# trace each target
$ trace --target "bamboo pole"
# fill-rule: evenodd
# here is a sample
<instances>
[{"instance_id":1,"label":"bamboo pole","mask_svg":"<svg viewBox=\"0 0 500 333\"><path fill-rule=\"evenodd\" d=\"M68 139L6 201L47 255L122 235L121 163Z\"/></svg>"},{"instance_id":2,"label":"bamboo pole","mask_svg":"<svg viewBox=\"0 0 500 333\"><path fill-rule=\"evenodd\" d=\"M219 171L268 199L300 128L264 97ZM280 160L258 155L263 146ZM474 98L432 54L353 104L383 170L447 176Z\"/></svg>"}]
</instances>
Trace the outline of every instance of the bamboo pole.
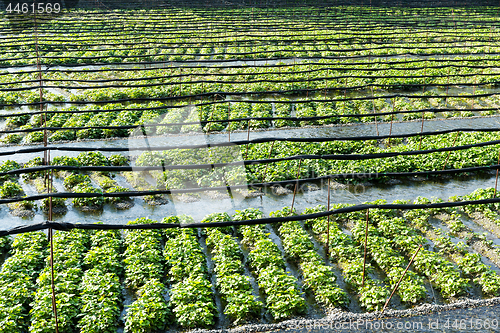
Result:
<instances>
[{"instance_id":1,"label":"bamboo pole","mask_svg":"<svg viewBox=\"0 0 500 333\"><path fill-rule=\"evenodd\" d=\"M298 185L298 181L300 174L301 165L302 159L299 159L299 163L297 171L296 182L294 189L293 197L291 207L290 213L292 213L294 208L295 198L297 190Z\"/></svg>"},{"instance_id":2,"label":"bamboo pole","mask_svg":"<svg viewBox=\"0 0 500 333\"><path fill-rule=\"evenodd\" d=\"M407 266L400 279L393 290L390 296L387 300L381 312L381 314L383 313L388 305L394 294L397 290L400 284L407 272L410 266L413 262L415 258L419 252L422 247L420 244L416 252L413 256L411 260Z\"/></svg>"}]
</instances>

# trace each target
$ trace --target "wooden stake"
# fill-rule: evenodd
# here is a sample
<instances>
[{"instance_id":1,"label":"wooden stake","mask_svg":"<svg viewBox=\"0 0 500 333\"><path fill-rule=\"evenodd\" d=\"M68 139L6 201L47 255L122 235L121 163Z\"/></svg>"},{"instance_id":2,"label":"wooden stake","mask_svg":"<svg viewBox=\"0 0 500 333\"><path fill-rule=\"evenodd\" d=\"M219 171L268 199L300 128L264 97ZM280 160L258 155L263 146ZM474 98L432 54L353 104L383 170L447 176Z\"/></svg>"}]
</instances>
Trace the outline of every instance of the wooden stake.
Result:
<instances>
[{"instance_id":1,"label":"wooden stake","mask_svg":"<svg viewBox=\"0 0 500 333\"><path fill-rule=\"evenodd\" d=\"M55 333L59 333L58 323L57 308L57 304L55 296L54 271L53 258L53 241L52 228L48 229L50 244L50 256L51 278L52 303L52 307L55 320ZM40 107L40 111L43 111L43 88L42 73L39 53L38 46L38 37L36 19L36 12L34 18L34 34L38 73L39 83ZM41 114L41 125L43 122L44 132L44 147L48 146L47 145L47 114L46 112L43 114ZM52 218L52 199L50 196L49 201L49 222ZM44 155L44 164L50 165L49 156L45 150ZM48 176L46 176L47 184L47 192L50 193L52 185L52 179L49 188L49 181Z\"/></svg>"},{"instance_id":2,"label":"wooden stake","mask_svg":"<svg viewBox=\"0 0 500 333\"><path fill-rule=\"evenodd\" d=\"M408 270L410 266L413 262L415 258L419 252L422 247L420 244L416 252L413 256L411 260L407 266L403 274L393 290L390 296L387 300L381 312L381 314L384 312L394 294L397 290L400 284Z\"/></svg>"},{"instance_id":3,"label":"wooden stake","mask_svg":"<svg viewBox=\"0 0 500 333\"><path fill-rule=\"evenodd\" d=\"M423 132L424 122L424 111L422 111L421 128L421 133ZM420 139L419 146L419 150L421 150L422 139L423 139L421 134Z\"/></svg>"},{"instance_id":4,"label":"wooden stake","mask_svg":"<svg viewBox=\"0 0 500 333\"><path fill-rule=\"evenodd\" d=\"M296 194L298 185L298 181L300 174L301 165L302 159L299 159L299 163L297 173L296 180L296 184L295 184L293 196L291 208L290 212L292 213L293 211L295 199Z\"/></svg>"}]
</instances>

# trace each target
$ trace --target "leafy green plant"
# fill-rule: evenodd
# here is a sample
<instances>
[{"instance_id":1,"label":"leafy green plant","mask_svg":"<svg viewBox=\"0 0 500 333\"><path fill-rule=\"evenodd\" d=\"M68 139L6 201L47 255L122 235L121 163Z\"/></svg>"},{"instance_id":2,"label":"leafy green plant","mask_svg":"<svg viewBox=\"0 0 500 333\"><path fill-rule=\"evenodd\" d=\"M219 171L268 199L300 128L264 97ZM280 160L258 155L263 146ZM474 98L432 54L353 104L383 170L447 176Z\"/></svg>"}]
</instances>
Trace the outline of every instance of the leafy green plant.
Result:
<instances>
[{"instance_id":1,"label":"leafy green plant","mask_svg":"<svg viewBox=\"0 0 500 333\"><path fill-rule=\"evenodd\" d=\"M243 275L244 271L242 260L243 258L242 252L234 238L230 234L233 230L227 227L215 228L206 228L207 237L206 241L208 246L211 250L213 255L212 259L215 264L214 270L217 274L217 287L219 288L221 296L227 304L224 309L224 313L232 319L236 325L244 322L257 315L262 308L262 304L252 293L249 278ZM225 213L220 214L211 214L205 217L202 222L228 221L231 218Z\"/></svg>"},{"instance_id":2,"label":"leafy green plant","mask_svg":"<svg viewBox=\"0 0 500 333\"><path fill-rule=\"evenodd\" d=\"M21 197L24 193L23 189L22 188L18 183L10 181L7 181L2 184L4 185L0 185L0 198L10 198Z\"/></svg>"},{"instance_id":3,"label":"leafy green plant","mask_svg":"<svg viewBox=\"0 0 500 333\"><path fill-rule=\"evenodd\" d=\"M242 243L250 247L250 252L248 256L248 262L251 268L257 277L259 288L266 294L266 306L275 320L282 320L290 317L296 314L303 313L305 309L305 302L298 287L296 278L287 274L284 270L285 266L283 257L278 247L268 236L264 231L265 229L263 225L251 225L247 226L239 226L239 231L243 236ZM241 211L237 211L232 220L244 220L262 216L262 212L256 209L249 208Z\"/></svg>"},{"instance_id":4,"label":"leafy green plant","mask_svg":"<svg viewBox=\"0 0 500 333\"><path fill-rule=\"evenodd\" d=\"M171 315L171 311L165 301L163 294L165 290L165 286L157 279L151 279L144 284L137 292L139 298L128 307L125 322L125 332L130 332L147 333L165 329Z\"/></svg>"},{"instance_id":5,"label":"leafy green plant","mask_svg":"<svg viewBox=\"0 0 500 333\"><path fill-rule=\"evenodd\" d=\"M5 160L0 166L0 172L4 173L5 172L14 171L12 170L20 169L21 167L16 161L10 160ZM3 182L11 180L15 180L18 176L8 175L2 175L4 176L0 176L0 184Z\"/></svg>"},{"instance_id":6,"label":"leafy green plant","mask_svg":"<svg viewBox=\"0 0 500 333\"><path fill-rule=\"evenodd\" d=\"M82 198L77 197L72 199L72 202L75 207L86 207L101 208L104 203L104 197L100 196L96 197ZM72 190L76 193L81 193L102 194L102 190L92 187L88 182L84 182L75 186Z\"/></svg>"},{"instance_id":7,"label":"leafy green plant","mask_svg":"<svg viewBox=\"0 0 500 333\"><path fill-rule=\"evenodd\" d=\"M303 275L305 287L314 292L318 302L323 304L328 307L332 307L341 306L347 304L348 300L346 293L335 283L336 278L331 269L323 263L322 259L316 250L314 244L307 233L297 221L293 221L280 224L277 228L278 234L280 235L285 252L289 257L297 263ZM282 210L271 212L270 216L275 217L289 216L293 214L290 207L284 207Z\"/></svg>"},{"instance_id":8,"label":"leafy green plant","mask_svg":"<svg viewBox=\"0 0 500 333\"><path fill-rule=\"evenodd\" d=\"M64 187L68 190L72 190L76 186L82 184L90 184L91 180L89 176L88 175L80 174L72 174L70 175L64 179L63 183Z\"/></svg>"}]
</instances>

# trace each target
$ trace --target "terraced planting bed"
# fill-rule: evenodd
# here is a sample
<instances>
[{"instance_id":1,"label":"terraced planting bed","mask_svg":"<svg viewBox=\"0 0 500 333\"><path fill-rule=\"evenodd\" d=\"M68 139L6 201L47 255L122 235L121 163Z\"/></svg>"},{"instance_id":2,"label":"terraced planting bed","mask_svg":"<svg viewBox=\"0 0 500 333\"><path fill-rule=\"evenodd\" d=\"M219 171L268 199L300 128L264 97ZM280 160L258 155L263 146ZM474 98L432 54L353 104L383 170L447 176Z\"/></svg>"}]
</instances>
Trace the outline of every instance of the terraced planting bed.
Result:
<instances>
[{"instance_id":1,"label":"terraced planting bed","mask_svg":"<svg viewBox=\"0 0 500 333\"><path fill-rule=\"evenodd\" d=\"M500 25L495 7L428 8L343 6L309 7L169 7L146 10L72 10L50 20L23 26L4 16L0 23L0 332L9 332L89 332L175 332L195 330L263 331L302 328L309 324L406 317L441 310L500 304L500 201L497 194L500 143L499 98Z\"/></svg>"}]
</instances>

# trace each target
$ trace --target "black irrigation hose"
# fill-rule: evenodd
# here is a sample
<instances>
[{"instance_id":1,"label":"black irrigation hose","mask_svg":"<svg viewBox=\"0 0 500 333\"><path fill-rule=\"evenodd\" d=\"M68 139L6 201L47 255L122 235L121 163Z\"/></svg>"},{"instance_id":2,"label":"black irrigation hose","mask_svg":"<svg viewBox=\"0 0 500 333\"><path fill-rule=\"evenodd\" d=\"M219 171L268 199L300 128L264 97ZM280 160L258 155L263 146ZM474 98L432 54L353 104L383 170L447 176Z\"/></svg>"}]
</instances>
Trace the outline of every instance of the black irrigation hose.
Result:
<instances>
[{"instance_id":1,"label":"black irrigation hose","mask_svg":"<svg viewBox=\"0 0 500 333\"><path fill-rule=\"evenodd\" d=\"M55 230L66 231L74 229L100 230L121 229L133 230L144 229L194 228L220 227L229 226L254 225L261 224L270 224L304 220L324 217L339 214L361 211L369 209L398 209L403 210L426 209L444 208L453 207L460 207L469 205L488 204L500 203L500 198L489 199L473 200L454 202L448 202L424 204L364 204L356 205L319 213L307 214L285 217L279 217L250 220L223 222L179 224L156 223L148 224L92 224L59 222L44 222L27 226L20 226L7 230L0 231L0 236L5 236L47 229L51 228Z\"/></svg>"},{"instance_id":2,"label":"black irrigation hose","mask_svg":"<svg viewBox=\"0 0 500 333\"><path fill-rule=\"evenodd\" d=\"M164 146L141 148L104 148L109 150L100 150L103 151L112 151L116 152L152 150L158 151L161 150L186 149L198 149L216 147L223 147L274 142L290 142L301 143L344 141L359 141L391 139L415 137L422 137L442 135L451 133L462 132L500 132L500 128L453 128L455 129L401 134L382 135L372 136L334 137L296 138L279 138L271 137L254 139L250 140L226 141L213 143L193 145ZM121 129L140 128L157 127L174 124L160 124L156 125L118 126L108 126L76 127L71 128L61 127L47 127L34 129L24 130L0 131L2 133L36 132L46 130L55 130L72 131L84 129ZM81 147L66 147L49 146L41 148L28 148L28 150L33 149L42 149L40 151L58 150L61 151L84 151L89 148ZM28 153L32 153L34 151L27 151L26 153L24 149L14 151L0 152L0 156ZM192 125L199 124L199 122L191 122L182 124L186 125ZM250 118L253 119L268 119L266 118ZM277 118L282 119L290 120L288 118Z\"/></svg>"},{"instance_id":3,"label":"black irrigation hose","mask_svg":"<svg viewBox=\"0 0 500 333\"><path fill-rule=\"evenodd\" d=\"M293 180L273 181L261 183L252 183L241 185L230 185L231 188L237 189L244 189L250 187L259 188L277 186L282 186L312 182L329 179L374 179L387 177L394 178L398 178L441 175L446 174L458 174L469 173L500 169L500 165L494 165L430 171L396 172L343 173L309 178L304 178ZM10 176L28 174L35 172L48 171L52 170L57 171L85 171L108 172L137 172L164 171L164 168L160 166L149 166L145 167L129 166L122 167L108 166L87 166L83 167L51 165L18 169L6 172L1 172L0 176ZM172 194L189 193L209 191L218 191L227 189L227 185L222 187L196 188L173 190L135 191L128 192L122 196L139 196L155 194ZM28 200L24 198L15 198L21 200ZM103 193L102 196L107 196L107 193ZM124 192L118 192L114 194L126 193ZM95 195L100 197L101 195Z\"/></svg>"}]
</instances>

